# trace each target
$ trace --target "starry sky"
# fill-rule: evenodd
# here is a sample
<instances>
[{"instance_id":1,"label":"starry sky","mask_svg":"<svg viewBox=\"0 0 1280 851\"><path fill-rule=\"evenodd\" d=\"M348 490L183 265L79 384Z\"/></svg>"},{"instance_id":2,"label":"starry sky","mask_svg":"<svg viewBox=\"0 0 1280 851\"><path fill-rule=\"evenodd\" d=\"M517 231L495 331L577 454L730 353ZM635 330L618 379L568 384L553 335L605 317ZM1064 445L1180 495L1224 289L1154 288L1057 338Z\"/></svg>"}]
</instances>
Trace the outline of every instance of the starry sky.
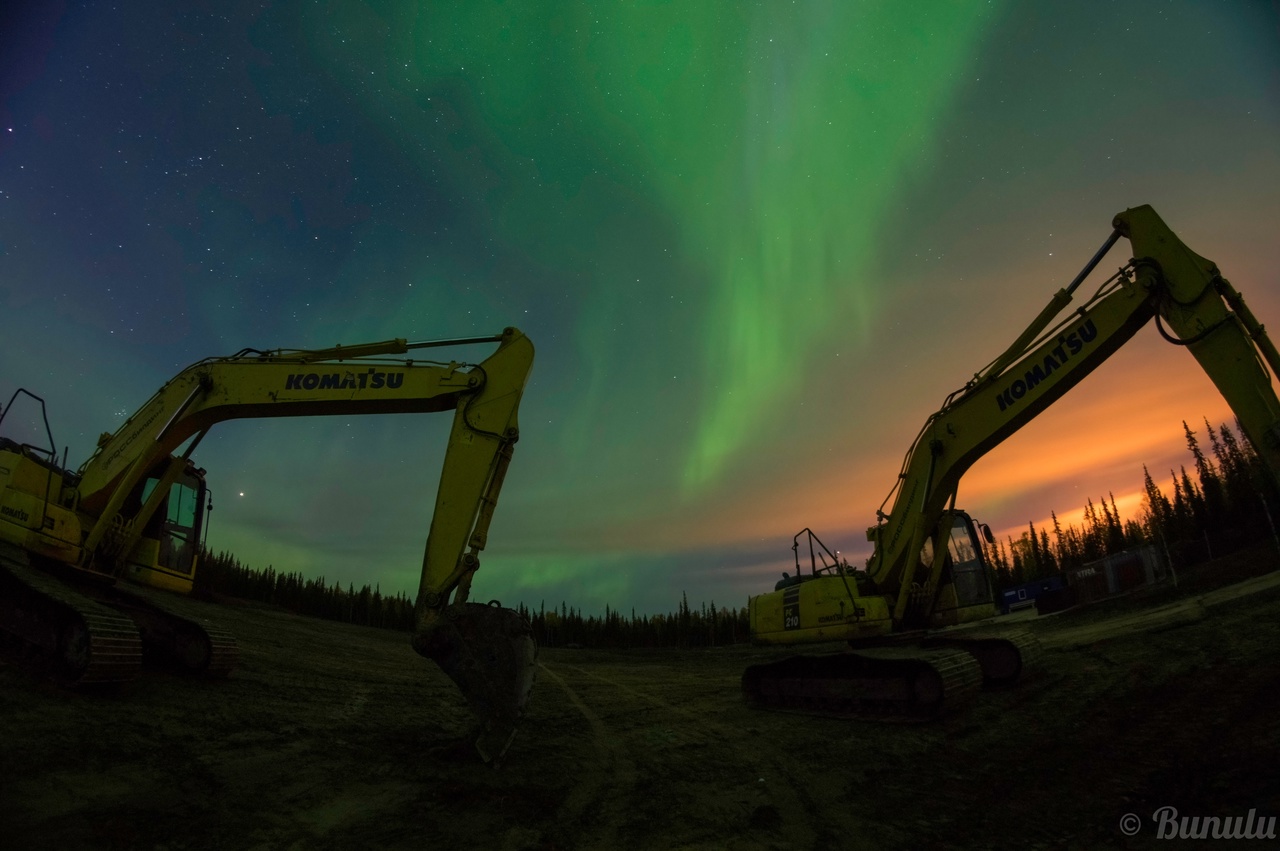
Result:
<instances>
[{"instance_id":1,"label":"starry sky","mask_svg":"<svg viewBox=\"0 0 1280 851\"><path fill-rule=\"evenodd\" d=\"M172 375L193 361L238 350L451 338L522 328L538 349L520 415L522 431L472 598L662 613L688 599L739 606L790 567L792 534L806 526L854 560L870 554L865 536L916 432L944 398L1005 348L1107 238L1114 213L1150 203L1193 250L1216 261L1263 322L1280 322L1280 12L1272 2L1119 2L1027 3L870 0L639 2L120 2L4 4L0 33L0 404L20 385L45 398L54 439L73 467ZM450 417L437 415L232 421L216 427L195 452L214 494L209 544L256 566L414 594ZM1058 515L1077 522L1086 498L1113 492L1125 518L1137 516L1144 462L1160 483L1187 458L1180 423L1229 422L1232 414L1191 359L1147 329L1065 399L978 463L961 484L958 502L1003 536ZM8 435L46 443L38 412L19 406L3 425ZM1130 258L1122 240L1096 281ZM449 356L479 361L492 349L476 346Z\"/></svg>"}]
</instances>

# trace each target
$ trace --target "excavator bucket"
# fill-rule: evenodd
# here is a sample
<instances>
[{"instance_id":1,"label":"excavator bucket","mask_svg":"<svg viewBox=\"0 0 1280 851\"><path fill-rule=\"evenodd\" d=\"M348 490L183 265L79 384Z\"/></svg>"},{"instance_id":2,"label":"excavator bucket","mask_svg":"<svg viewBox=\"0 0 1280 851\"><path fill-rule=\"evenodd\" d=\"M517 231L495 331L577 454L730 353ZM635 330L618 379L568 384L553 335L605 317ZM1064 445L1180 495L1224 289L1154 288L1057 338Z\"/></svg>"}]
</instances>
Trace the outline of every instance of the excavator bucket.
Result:
<instances>
[{"instance_id":1,"label":"excavator bucket","mask_svg":"<svg viewBox=\"0 0 1280 851\"><path fill-rule=\"evenodd\" d=\"M512 741L536 676L537 648L530 624L516 611L501 607L495 602L488 605L468 603L448 607L440 625L429 633L415 638L414 645L419 653L432 659L456 683L480 722L473 743L484 762L493 763L502 757Z\"/></svg>"}]
</instances>

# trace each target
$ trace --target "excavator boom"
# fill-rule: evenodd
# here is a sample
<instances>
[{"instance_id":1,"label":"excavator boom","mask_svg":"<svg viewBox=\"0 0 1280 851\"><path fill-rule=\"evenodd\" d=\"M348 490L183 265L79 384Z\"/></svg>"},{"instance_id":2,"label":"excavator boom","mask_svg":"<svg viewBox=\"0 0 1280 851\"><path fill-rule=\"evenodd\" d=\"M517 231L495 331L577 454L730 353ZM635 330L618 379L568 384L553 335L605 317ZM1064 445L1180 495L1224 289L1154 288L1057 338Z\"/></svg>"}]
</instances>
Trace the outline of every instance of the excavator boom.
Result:
<instances>
[{"instance_id":1,"label":"excavator boom","mask_svg":"<svg viewBox=\"0 0 1280 851\"><path fill-rule=\"evenodd\" d=\"M1154 318L1167 339L1187 347L1238 415L1247 435L1280 480L1280 406L1268 371L1280 367L1270 340L1214 264L1188 249L1148 205L1116 215L1106 249L1122 236L1130 238L1135 259L1100 288L1096 294L1046 333L1044 329L1072 299L1069 290L1061 290L1018 342L950 398L927 422L907 455L892 508L868 534L877 545L869 569L870 578L895 600L894 619L906 619L912 583L924 583L923 617L927 617L941 578L942 561L935 561L927 577L918 572L920 549L930 541L938 549L948 533L941 522L954 502L960 479L973 463L1065 395ZM1244 310L1233 313L1231 303Z\"/></svg>"},{"instance_id":2,"label":"excavator boom","mask_svg":"<svg viewBox=\"0 0 1280 851\"><path fill-rule=\"evenodd\" d=\"M879 522L867 532L876 547L864 573L836 561L806 576L787 577L773 593L756 596L748 602L754 641L762 644L789 644L843 639L860 646L926 630L978 621L994 616L990 579L974 523L954 506L960 481L972 464L1069 392L1153 319L1166 340L1187 348L1224 396L1273 476L1280 482L1280 406L1271 377L1280 371L1280 357L1262 327L1214 263L1189 250L1148 205L1116 215L1111 236L1076 279L1058 293L1013 343L929 417L907 454L897 483L877 513ZM749 698L764 705L804 702L850 705L850 694L885 692L882 683L850 689L847 673L854 663L792 660L749 670L742 683ZM966 650L978 657L985 682L1006 681L1037 653L1029 637L967 639L931 637L929 641ZM1062 315L1083 280L1122 236L1130 240L1134 258L1073 312ZM951 656L946 665L930 667L927 705L940 708L949 687L941 670L956 667ZM894 694L910 694L921 675L895 676ZM964 676L950 674L954 692L968 694Z\"/></svg>"},{"instance_id":3,"label":"excavator boom","mask_svg":"<svg viewBox=\"0 0 1280 851\"><path fill-rule=\"evenodd\" d=\"M485 760L498 759L510 743L533 682L537 649L528 623L512 609L468 603L469 590L519 432L517 411L535 354L530 340L513 327L498 336L411 343L403 339L318 350L244 350L231 357L203 359L172 378L113 434L102 434L96 450L75 475L48 466L50 484L43 486L37 466L25 451L25 488L12 478L3 499L34 507L44 486L43 520L23 509L24 525L0 523L0 538L12 544L4 551L8 592L0 600L25 599L20 607L0 608L15 624L72 623L84 634L81 673L107 669L95 661L94 648L106 648L111 641L95 638L91 621L108 617L84 599L58 591L59 601L49 602L52 586L29 571L27 553L65 573L103 580L121 576L147 542L157 514L168 502L172 488L195 477L203 495L203 482L189 458L212 425L237 418L441 412L453 410L453 422L423 558L413 648L434 660L457 683L481 722L476 745ZM130 614L146 637L171 638L172 613L152 596L95 591L95 598ZM496 342L499 348L479 364L431 362L398 357L419 349ZM27 642L61 654L58 638ZM113 665L112 677L129 666ZM197 629L189 620L180 630Z\"/></svg>"}]
</instances>

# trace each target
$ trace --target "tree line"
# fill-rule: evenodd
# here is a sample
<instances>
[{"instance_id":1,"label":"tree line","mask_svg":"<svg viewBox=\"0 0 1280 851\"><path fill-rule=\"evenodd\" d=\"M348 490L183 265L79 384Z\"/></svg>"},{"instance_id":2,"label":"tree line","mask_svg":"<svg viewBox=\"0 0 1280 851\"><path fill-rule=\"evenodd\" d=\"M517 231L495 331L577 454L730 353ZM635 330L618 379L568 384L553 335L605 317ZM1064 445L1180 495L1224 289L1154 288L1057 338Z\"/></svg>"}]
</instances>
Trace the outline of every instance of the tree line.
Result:
<instances>
[{"instance_id":1,"label":"tree line","mask_svg":"<svg viewBox=\"0 0 1280 851\"><path fill-rule=\"evenodd\" d=\"M603 617L589 615L584 618L579 610L561 603L560 609L545 610L545 604L533 612L522 605L516 609L531 622L536 640L544 646L583 646L621 648L704 647L742 643L750 640L747 608L717 607L713 601L696 609L690 607L684 592L676 613L639 616L632 610L629 617L606 605Z\"/></svg>"},{"instance_id":2,"label":"tree line","mask_svg":"<svg viewBox=\"0 0 1280 851\"><path fill-rule=\"evenodd\" d=\"M1152 545L1176 568L1203 561L1276 536L1272 507L1280 504L1280 492L1265 465L1237 422L1238 435L1224 423L1215 429L1205 420L1211 455L1205 455L1196 434L1184 421L1182 425L1195 474L1182 464L1178 472L1169 471L1172 498L1159 487L1144 464L1144 497L1138 517L1122 519L1113 494L1087 501L1081 526L1063 526L1051 511L1051 529L1037 529L1032 521L1016 540L1012 535L994 544L985 544L987 558L995 571L998 587L1003 588L1053 576L1135 547Z\"/></svg>"},{"instance_id":3,"label":"tree line","mask_svg":"<svg viewBox=\"0 0 1280 851\"><path fill-rule=\"evenodd\" d=\"M379 586L364 585L358 592L350 582L345 590L340 583L329 584L324 577L309 580L297 572L277 573L271 565L261 571L243 564L234 555L224 552L214 553L202 548L194 583L194 594L207 597L219 595L272 604L296 613L365 626L411 631L414 625L414 602L403 593L393 596L381 594Z\"/></svg>"},{"instance_id":4,"label":"tree line","mask_svg":"<svg viewBox=\"0 0 1280 851\"><path fill-rule=\"evenodd\" d=\"M1000 589L1048 577L1135 547L1154 544L1175 568L1188 565L1270 538L1277 539L1270 507L1280 505L1280 493L1262 461L1241 430L1239 438L1225 423L1216 430L1205 421L1211 457L1203 453L1195 432L1182 423L1195 475L1183 465L1178 473L1170 470L1172 498L1159 488L1144 465L1144 502L1138 518L1122 518L1113 494L1086 503L1082 525L1062 525L1051 511L1052 529L1037 529L1033 521L1019 537L983 545ZM606 606L603 616L587 615L563 602L547 610L545 601L535 611L520 603L516 610L529 621L540 645L552 647L581 646L623 648L703 647L743 643L750 640L747 608L717 607L714 601L692 608L683 592L676 612L642 616ZM356 588L272 569L257 570L241 563L234 555L202 549L194 590L203 596L222 595L276 605L297 613L360 625L407 631L414 629L414 601L403 593L385 595L379 586Z\"/></svg>"},{"instance_id":5,"label":"tree line","mask_svg":"<svg viewBox=\"0 0 1280 851\"><path fill-rule=\"evenodd\" d=\"M357 591L351 583L344 589L340 583L329 584L324 577L309 580L298 573L276 572L271 565L261 571L245 565L231 553L203 550L195 579L195 594L208 597L217 595L267 603L301 614L359 625L406 631L414 629L414 601L404 594L383 595L379 587L366 585ZM684 593L675 613L640 616L633 609L628 617L606 605L604 616L583 615L580 609L561 604L548 610L543 602L536 611L520 603L516 610L529 621L540 645L554 647L577 646L628 648L699 647L739 643L750 640L746 608L735 609L703 603L699 608L691 608Z\"/></svg>"}]
</instances>

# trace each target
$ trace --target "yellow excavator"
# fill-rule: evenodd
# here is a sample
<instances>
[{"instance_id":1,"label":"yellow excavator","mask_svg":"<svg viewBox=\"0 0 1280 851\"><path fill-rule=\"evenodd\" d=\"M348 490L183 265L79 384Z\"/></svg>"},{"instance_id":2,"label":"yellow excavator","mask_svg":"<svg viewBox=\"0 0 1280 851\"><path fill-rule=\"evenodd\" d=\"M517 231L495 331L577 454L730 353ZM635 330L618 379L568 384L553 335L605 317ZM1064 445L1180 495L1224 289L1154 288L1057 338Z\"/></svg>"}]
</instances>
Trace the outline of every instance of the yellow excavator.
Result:
<instances>
[{"instance_id":1,"label":"yellow excavator","mask_svg":"<svg viewBox=\"0 0 1280 851\"><path fill-rule=\"evenodd\" d=\"M875 549L864 570L853 569L806 529L795 537L796 576L785 575L773 591L749 599L750 628L755 644L780 645L845 641L849 652L798 657L750 667L742 678L746 700L760 707L861 717L930 718L969 699L983 685L1011 684L1034 666L1039 647L1028 633L976 634L967 625L995 616L991 571L984 560L979 528L990 543L991 533L955 507L960 478L973 463L1068 392L1152 319L1165 340L1187 348L1224 396L1267 468L1280 481L1280 406L1271 377L1280 370L1280 355L1242 298L1212 262L1192 252L1147 205L1116 215L1112 234L1077 277L1057 294L1011 346L947 399L927 421L908 452L897 482L877 511L878 523L867 531ZM1079 286L1122 236L1130 240L1134 257L1074 311L1061 316ZM808 535L809 573L801 573L801 535Z\"/></svg>"},{"instance_id":2,"label":"yellow excavator","mask_svg":"<svg viewBox=\"0 0 1280 851\"><path fill-rule=\"evenodd\" d=\"M190 457L213 424L235 418L404 413L455 412L427 540L416 607L415 651L434 660L459 687L479 721L474 744L486 762L500 758L512 740L535 678L537 648L528 622L512 609L467 600L518 433L517 410L533 361L533 344L516 328L507 328L498 336L410 343L403 339L317 350L243 350L231 356L205 359L180 372L112 434L103 434L93 455L74 473L59 461L40 397L19 389L0 413L0 425L21 394L40 403L49 449L0 437L0 644L8 658L70 687L133 679L145 659L209 676L226 676L237 662L235 638L210 624L179 595L192 591L206 495L204 473ZM422 349L497 342L499 348L480 363L436 362L402 357Z\"/></svg>"}]
</instances>

